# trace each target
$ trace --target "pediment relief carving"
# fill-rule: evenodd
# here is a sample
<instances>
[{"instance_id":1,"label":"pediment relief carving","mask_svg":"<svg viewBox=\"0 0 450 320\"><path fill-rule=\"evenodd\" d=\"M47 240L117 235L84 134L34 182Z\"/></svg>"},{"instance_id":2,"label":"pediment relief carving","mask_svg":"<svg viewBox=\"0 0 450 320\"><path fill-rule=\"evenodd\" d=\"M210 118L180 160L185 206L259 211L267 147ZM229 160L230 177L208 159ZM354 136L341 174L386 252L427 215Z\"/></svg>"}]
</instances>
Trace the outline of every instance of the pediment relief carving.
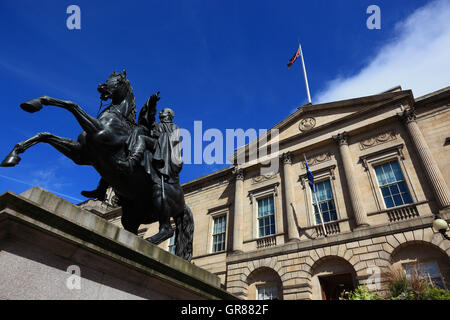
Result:
<instances>
[{"instance_id":1,"label":"pediment relief carving","mask_svg":"<svg viewBox=\"0 0 450 320\"><path fill-rule=\"evenodd\" d=\"M360 149L363 150L382 144L391 141L398 139L396 134L393 130L389 130L380 134L378 134L363 140L359 142Z\"/></svg>"},{"instance_id":2,"label":"pediment relief carving","mask_svg":"<svg viewBox=\"0 0 450 320\"><path fill-rule=\"evenodd\" d=\"M260 175L252 178L252 184L260 183L264 181L270 180L276 177L277 175L277 173L267 173L269 174Z\"/></svg>"},{"instance_id":3,"label":"pediment relief carving","mask_svg":"<svg viewBox=\"0 0 450 320\"><path fill-rule=\"evenodd\" d=\"M332 158L331 152L327 151L328 152L324 152L312 155L313 156L309 156L305 157L307 158L308 166L310 167L326 162L331 160ZM302 168L306 168L304 161L302 161L301 164Z\"/></svg>"},{"instance_id":4,"label":"pediment relief carving","mask_svg":"<svg viewBox=\"0 0 450 320\"><path fill-rule=\"evenodd\" d=\"M316 123L316 119L313 117L306 117L302 119L301 119L298 127L301 132L304 132L309 130L315 127Z\"/></svg>"}]
</instances>

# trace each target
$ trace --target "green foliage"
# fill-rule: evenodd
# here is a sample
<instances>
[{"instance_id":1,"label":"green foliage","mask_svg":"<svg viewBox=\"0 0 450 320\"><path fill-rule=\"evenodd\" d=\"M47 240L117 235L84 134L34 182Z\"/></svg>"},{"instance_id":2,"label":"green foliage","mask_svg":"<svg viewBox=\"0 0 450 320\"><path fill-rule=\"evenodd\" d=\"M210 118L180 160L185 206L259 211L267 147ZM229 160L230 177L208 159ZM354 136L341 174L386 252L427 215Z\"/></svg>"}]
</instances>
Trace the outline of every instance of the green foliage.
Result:
<instances>
[{"instance_id":1,"label":"green foliage","mask_svg":"<svg viewBox=\"0 0 450 320\"><path fill-rule=\"evenodd\" d=\"M341 300L450 300L450 290L440 289L440 288L428 286L421 292L413 290L407 280L405 287L405 282L400 282L393 286L392 287L396 295L394 295L392 291L390 297L384 298L380 297L377 293L373 293L369 291L367 287L363 285L357 287L354 291L350 292L344 292L341 296ZM405 289L402 291L400 290Z\"/></svg>"},{"instance_id":2,"label":"green foliage","mask_svg":"<svg viewBox=\"0 0 450 320\"><path fill-rule=\"evenodd\" d=\"M371 293L366 286L362 285L357 287L354 291L350 292L345 292L341 295L341 299L344 300L379 300L381 299L379 295L375 293Z\"/></svg>"},{"instance_id":3,"label":"green foliage","mask_svg":"<svg viewBox=\"0 0 450 320\"><path fill-rule=\"evenodd\" d=\"M423 296L423 300L450 300L450 290L447 290L439 288L433 287L435 288L430 288L424 292Z\"/></svg>"}]
</instances>

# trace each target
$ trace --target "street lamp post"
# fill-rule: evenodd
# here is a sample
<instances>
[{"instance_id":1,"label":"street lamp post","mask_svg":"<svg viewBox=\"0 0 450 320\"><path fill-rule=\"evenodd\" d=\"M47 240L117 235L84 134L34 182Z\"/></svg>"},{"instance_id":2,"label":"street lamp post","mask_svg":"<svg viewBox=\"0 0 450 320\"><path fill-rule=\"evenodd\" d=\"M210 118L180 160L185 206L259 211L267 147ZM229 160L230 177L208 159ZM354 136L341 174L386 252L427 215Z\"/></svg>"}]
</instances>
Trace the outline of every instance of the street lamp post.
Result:
<instances>
[{"instance_id":1,"label":"street lamp post","mask_svg":"<svg viewBox=\"0 0 450 320\"><path fill-rule=\"evenodd\" d=\"M445 239L450 240L450 238L446 233L446 232L448 228L448 223L438 215L435 215L435 217L433 223L433 229L436 231L441 233Z\"/></svg>"}]
</instances>

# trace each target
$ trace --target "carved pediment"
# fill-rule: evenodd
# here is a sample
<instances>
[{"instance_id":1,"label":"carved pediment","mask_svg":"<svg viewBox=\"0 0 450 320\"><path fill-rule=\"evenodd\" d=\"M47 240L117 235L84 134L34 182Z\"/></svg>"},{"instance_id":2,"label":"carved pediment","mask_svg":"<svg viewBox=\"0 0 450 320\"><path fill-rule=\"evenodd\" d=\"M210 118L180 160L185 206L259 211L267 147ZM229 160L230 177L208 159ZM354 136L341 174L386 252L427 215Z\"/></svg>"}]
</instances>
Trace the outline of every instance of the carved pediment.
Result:
<instances>
[{"instance_id":1,"label":"carved pediment","mask_svg":"<svg viewBox=\"0 0 450 320\"><path fill-rule=\"evenodd\" d=\"M302 137L323 131L327 132L333 129L345 126L346 121L354 123L366 118L369 113L377 114L379 108L383 108L387 105L391 105L394 108L399 108L405 104L411 103L412 95L410 90L393 92L358 98L314 105L308 104L300 107L296 111L269 130L267 135L263 135L250 144L240 148L240 152L244 152L248 153L250 150L249 145L257 145L259 149L266 148L267 145L272 145L288 143ZM377 143L381 143L386 139L393 139L393 136L387 133L383 136L380 132L380 136L374 138ZM372 141L362 142L365 147L370 147Z\"/></svg>"},{"instance_id":2,"label":"carved pediment","mask_svg":"<svg viewBox=\"0 0 450 320\"><path fill-rule=\"evenodd\" d=\"M364 150L387 142L392 141L397 139L397 136L393 130L390 130L385 132L377 134L373 136L360 141L359 145L361 150Z\"/></svg>"},{"instance_id":3,"label":"carved pediment","mask_svg":"<svg viewBox=\"0 0 450 320\"><path fill-rule=\"evenodd\" d=\"M315 154L310 156L306 156L308 164L309 168L310 167L326 162L331 160L332 158L331 152L327 151L328 152L323 152ZM304 161L302 161L301 164L302 168L306 168Z\"/></svg>"}]
</instances>

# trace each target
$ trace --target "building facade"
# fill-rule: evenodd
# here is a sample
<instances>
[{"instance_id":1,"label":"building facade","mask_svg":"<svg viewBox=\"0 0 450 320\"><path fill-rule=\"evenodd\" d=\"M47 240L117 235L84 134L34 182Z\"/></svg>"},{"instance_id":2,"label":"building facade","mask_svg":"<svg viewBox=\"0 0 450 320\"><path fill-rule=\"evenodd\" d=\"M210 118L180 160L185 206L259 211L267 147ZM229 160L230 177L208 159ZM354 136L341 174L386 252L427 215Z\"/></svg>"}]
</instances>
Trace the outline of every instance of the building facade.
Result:
<instances>
[{"instance_id":1,"label":"building facade","mask_svg":"<svg viewBox=\"0 0 450 320\"><path fill-rule=\"evenodd\" d=\"M193 212L195 222L193 263L219 276L225 289L243 299L337 299L343 290L350 290L363 283L382 294L387 290L382 274L389 266L400 265L407 270L417 265L435 284L450 290L450 242L431 228L435 214L449 221L450 215L450 86L416 99L410 90L397 89L376 95L315 105L305 105L273 127L279 135L259 137L256 150L277 145L280 152L272 152L264 158L278 161L279 170L268 173L262 170L266 162L253 159L251 144L236 151L235 159L243 154L250 160L242 164L231 166L183 184L186 200ZM305 158L314 177L316 193L309 187L306 173ZM140 232L145 238L156 233L158 225L143 226ZM109 210L108 219L120 225L120 212ZM173 238L159 245L168 250L173 250Z\"/></svg>"}]
</instances>

